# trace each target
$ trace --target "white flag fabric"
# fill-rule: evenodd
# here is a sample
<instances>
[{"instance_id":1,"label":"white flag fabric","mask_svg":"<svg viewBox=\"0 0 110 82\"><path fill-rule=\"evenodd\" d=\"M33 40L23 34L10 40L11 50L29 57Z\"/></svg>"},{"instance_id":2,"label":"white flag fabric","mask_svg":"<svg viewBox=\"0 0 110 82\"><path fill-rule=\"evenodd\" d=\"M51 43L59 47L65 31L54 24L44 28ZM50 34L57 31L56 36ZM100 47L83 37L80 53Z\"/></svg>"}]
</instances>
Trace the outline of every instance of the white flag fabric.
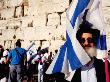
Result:
<instances>
[{"instance_id":1,"label":"white flag fabric","mask_svg":"<svg viewBox=\"0 0 110 82\"><path fill-rule=\"evenodd\" d=\"M86 11L88 8L88 12L86 17L88 22L92 23L94 27L92 28L98 29L102 31L104 28L103 29L104 23L101 15L100 8L100 3L102 3L98 0L73 0L73 2L71 2L70 6L67 11L66 18L67 16L67 24L66 28L67 26L66 33L66 42L64 44L60 49L60 50L58 54L52 62L48 69L47 69L46 73L49 74L60 72L64 73L66 77L67 76L70 75L71 77L70 73L74 74L73 75L75 74L71 72L78 68L82 66L83 65L87 64L90 60L89 56L87 54L80 44L78 40L76 38L76 34L79 26L82 22L83 21L82 17L84 16L85 9ZM102 40L102 38L99 38L99 44ZM96 47L101 50L102 50L101 48L102 46L98 47L100 46ZM104 50L107 48L103 48ZM71 80L70 78L69 81ZM103 41L105 41L104 39Z\"/></svg>"}]
</instances>

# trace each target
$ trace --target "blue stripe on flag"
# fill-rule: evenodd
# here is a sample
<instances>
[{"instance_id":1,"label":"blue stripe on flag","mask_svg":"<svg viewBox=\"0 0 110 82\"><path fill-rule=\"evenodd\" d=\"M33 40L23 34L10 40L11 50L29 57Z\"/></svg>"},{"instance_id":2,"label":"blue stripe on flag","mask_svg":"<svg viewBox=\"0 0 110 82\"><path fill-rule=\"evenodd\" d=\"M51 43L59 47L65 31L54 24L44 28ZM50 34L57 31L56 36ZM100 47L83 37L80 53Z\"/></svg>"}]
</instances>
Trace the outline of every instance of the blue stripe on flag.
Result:
<instances>
[{"instance_id":1,"label":"blue stripe on flag","mask_svg":"<svg viewBox=\"0 0 110 82\"><path fill-rule=\"evenodd\" d=\"M75 12L74 12L70 22L71 22L73 28L74 28L76 20L78 16L87 6L90 1L91 0L78 0L78 3L76 7Z\"/></svg>"},{"instance_id":2,"label":"blue stripe on flag","mask_svg":"<svg viewBox=\"0 0 110 82\"><path fill-rule=\"evenodd\" d=\"M72 43L67 33L66 37L67 35L67 58L69 61L70 65L72 69L73 70L78 68L82 66L82 65L80 61L77 56L77 55L74 50L72 44Z\"/></svg>"},{"instance_id":3,"label":"blue stripe on flag","mask_svg":"<svg viewBox=\"0 0 110 82\"><path fill-rule=\"evenodd\" d=\"M64 58L66 49L66 45L65 44L61 47L60 52L58 58L53 69L52 73L56 73L61 71L62 69Z\"/></svg>"},{"instance_id":4,"label":"blue stripe on flag","mask_svg":"<svg viewBox=\"0 0 110 82\"><path fill-rule=\"evenodd\" d=\"M107 50L107 48L106 44L107 46L106 41L106 35L100 35L99 40L98 38L98 43L97 48L101 50Z\"/></svg>"},{"instance_id":5,"label":"blue stripe on flag","mask_svg":"<svg viewBox=\"0 0 110 82\"><path fill-rule=\"evenodd\" d=\"M63 65L64 61L65 54L66 56L67 54L67 60L69 61L70 65L70 66L72 69L73 70L78 68L82 66L82 65L78 57L77 56L76 52L75 52L73 47L72 44L71 40L68 34L66 34L66 40L65 44L61 47L58 57L53 67L51 64L52 69L52 73L55 73L63 71L62 70ZM78 0L77 7L76 5L75 12L71 14L73 15L71 19L72 20L68 20L71 22L73 29L75 25L75 23L76 21L78 16L80 15L78 14L82 14L81 13L87 6L90 1L91 0ZM75 38L77 37L73 37L71 38Z\"/></svg>"}]
</instances>

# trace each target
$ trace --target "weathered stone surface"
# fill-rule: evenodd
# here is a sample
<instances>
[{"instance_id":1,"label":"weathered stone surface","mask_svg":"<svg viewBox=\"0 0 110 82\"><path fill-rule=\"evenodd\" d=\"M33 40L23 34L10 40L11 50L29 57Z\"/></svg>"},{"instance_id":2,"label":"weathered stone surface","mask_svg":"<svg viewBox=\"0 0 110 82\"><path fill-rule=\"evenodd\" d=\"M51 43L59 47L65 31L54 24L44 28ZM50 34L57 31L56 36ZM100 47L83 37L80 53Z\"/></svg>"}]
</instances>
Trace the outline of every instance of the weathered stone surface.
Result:
<instances>
[{"instance_id":1,"label":"weathered stone surface","mask_svg":"<svg viewBox=\"0 0 110 82\"><path fill-rule=\"evenodd\" d=\"M4 44L4 40L1 40L0 38L0 45L3 45Z\"/></svg>"},{"instance_id":2,"label":"weathered stone surface","mask_svg":"<svg viewBox=\"0 0 110 82\"><path fill-rule=\"evenodd\" d=\"M17 39L21 39L22 41L22 47L26 48L29 46L30 42L35 41L37 47L35 48L38 48L38 46L41 46L45 44L49 44L50 48L49 47L49 51L54 51L55 49L59 49L61 45L65 42L66 36L66 9L68 8L69 4L69 0L1 0L0 3L0 44L1 44L6 48L13 48L15 47L15 43ZM110 0L102 0L102 6L105 19L106 23L107 26L105 27L107 34L107 44L109 50L110 48L110 30L108 30L110 26Z\"/></svg>"},{"instance_id":3,"label":"weathered stone surface","mask_svg":"<svg viewBox=\"0 0 110 82\"><path fill-rule=\"evenodd\" d=\"M22 4L23 0L9 0L10 5L13 6L18 6Z\"/></svg>"},{"instance_id":4,"label":"weathered stone surface","mask_svg":"<svg viewBox=\"0 0 110 82\"><path fill-rule=\"evenodd\" d=\"M35 39L40 40L50 40L51 36L50 33L50 29L46 28L44 28L38 27L40 28L36 28L35 35Z\"/></svg>"},{"instance_id":5,"label":"weathered stone surface","mask_svg":"<svg viewBox=\"0 0 110 82\"><path fill-rule=\"evenodd\" d=\"M15 35L15 29L4 29L6 30L2 30L2 39L5 40L13 40L13 36Z\"/></svg>"},{"instance_id":6,"label":"weathered stone surface","mask_svg":"<svg viewBox=\"0 0 110 82\"><path fill-rule=\"evenodd\" d=\"M12 40L8 40L6 41L5 42L5 46L4 47L5 49L8 48L10 49L12 44Z\"/></svg>"},{"instance_id":7,"label":"weathered stone surface","mask_svg":"<svg viewBox=\"0 0 110 82\"><path fill-rule=\"evenodd\" d=\"M66 25L59 25L57 29L57 31L58 31L61 38L61 40L67 39L66 38Z\"/></svg>"},{"instance_id":8,"label":"weathered stone surface","mask_svg":"<svg viewBox=\"0 0 110 82\"><path fill-rule=\"evenodd\" d=\"M42 44L41 48L43 49L51 46L49 45L52 44L48 41L43 41Z\"/></svg>"},{"instance_id":9,"label":"weathered stone surface","mask_svg":"<svg viewBox=\"0 0 110 82\"><path fill-rule=\"evenodd\" d=\"M64 43L64 41L58 40L51 40L51 44L49 48L51 50L49 51L54 51L55 49L59 49Z\"/></svg>"},{"instance_id":10,"label":"weathered stone surface","mask_svg":"<svg viewBox=\"0 0 110 82\"><path fill-rule=\"evenodd\" d=\"M30 27L31 28L27 27L29 28L24 28L23 32L24 30L24 39L33 40L35 40L36 35L35 34L35 29Z\"/></svg>"},{"instance_id":11,"label":"weathered stone surface","mask_svg":"<svg viewBox=\"0 0 110 82\"><path fill-rule=\"evenodd\" d=\"M62 12L63 10L63 12L68 8L69 4L69 0L53 0L53 5L54 3L53 7L53 10L56 12Z\"/></svg>"},{"instance_id":12,"label":"weathered stone surface","mask_svg":"<svg viewBox=\"0 0 110 82\"><path fill-rule=\"evenodd\" d=\"M40 26L45 27L46 23L46 14L40 14L36 16L33 18L33 26L35 27L39 27Z\"/></svg>"},{"instance_id":13,"label":"weathered stone surface","mask_svg":"<svg viewBox=\"0 0 110 82\"><path fill-rule=\"evenodd\" d=\"M23 29L19 28L18 29L17 28L15 32L16 34L16 39L24 39L24 33Z\"/></svg>"},{"instance_id":14,"label":"weathered stone surface","mask_svg":"<svg viewBox=\"0 0 110 82\"><path fill-rule=\"evenodd\" d=\"M8 19L13 17L14 15L14 8L13 7L11 8L7 8L0 11L1 13L1 17L4 19Z\"/></svg>"},{"instance_id":15,"label":"weathered stone surface","mask_svg":"<svg viewBox=\"0 0 110 82\"><path fill-rule=\"evenodd\" d=\"M44 6L44 4L45 6L44 1L40 0L30 0L29 2L28 15L31 16L35 16L39 14L39 13L42 14L40 13L45 13L46 9Z\"/></svg>"},{"instance_id":16,"label":"weathered stone surface","mask_svg":"<svg viewBox=\"0 0 110 82\"><path fill-rule=\"evenodd\" d=\"M35 41L35 45L38 49L39 46L41 46L40 41Z\"/></svg>"},{"instance_id":17,"label":"weathered stone surface","mask_svg":"<svg viewBox=\"0 0 110 82\"><path fill-rule=\"evenodd\" d=\"M58 13L53 13L48 15L48 20L47 25L50 26L55 26L59 24L60 24L60 15L59 17Z\"/></svg>"},{"instance_id":18,"label":"weathered stone surface","mask_svg":"<svg viewBox=\"0 0 110 82\"><path fill-rule=\"evenodd\" d=\"M110 6L110 0L102 0L102 7L109 6Z\"/></svg>"},{"instance_id":19,"label":"weathered stone surface","mask_svg":"<svg viewBox=\"0 0 110 82\"><path fill-rule=\"evenodd\" d=\"M61 15L61 25L67 26L66 25L66 12L63 12Z\"/></svg>"},{"instance_id":20,"label":"weathered stone surface","mask_svg":"<svg viewBox=\"0 0 110 82\"><path fill-rule=\"evenodd\" d=\"M0 20L0 29L6 29L7 21L3 20Z\"/></svg>"}]
</instances>

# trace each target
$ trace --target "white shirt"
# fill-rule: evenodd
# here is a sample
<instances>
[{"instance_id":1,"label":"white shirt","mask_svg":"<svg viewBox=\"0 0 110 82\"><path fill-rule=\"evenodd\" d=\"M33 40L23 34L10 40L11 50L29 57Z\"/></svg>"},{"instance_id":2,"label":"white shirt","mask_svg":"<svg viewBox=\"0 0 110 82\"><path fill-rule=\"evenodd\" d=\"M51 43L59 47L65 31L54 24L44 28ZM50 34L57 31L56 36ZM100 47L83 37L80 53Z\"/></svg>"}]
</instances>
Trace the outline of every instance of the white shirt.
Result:
<instances>
[{"instance_id":1,"label":"white shirt","mask_svg":"<svg viewBox=\"0 0 110 82\"><path fill-rule=\"evenodd\" d=\"M91 68L91 69L83 71L81 71L81 78L82 82L97 82L96 73L95 68Z\"/></svg>"},{"instance_id":2,"label":"white shirt","mask_svg":"<svg viewBox=\"0 0 110 82\"><path fill-rule=\"evenodd\" d=\"M47 53L45 53L42 58L42 62L43 62L48 60L49 54Z\"/></svg>"},{"instance_id":3,"label":"white shirt","mask_svg":"<svg viewBox=\"0 0 110 82\"><path fill-rule=\"evenodd\" d=\"M9 53L6 49L3 53L3 56L7 56Z\"/></svg>"}]
</instances>

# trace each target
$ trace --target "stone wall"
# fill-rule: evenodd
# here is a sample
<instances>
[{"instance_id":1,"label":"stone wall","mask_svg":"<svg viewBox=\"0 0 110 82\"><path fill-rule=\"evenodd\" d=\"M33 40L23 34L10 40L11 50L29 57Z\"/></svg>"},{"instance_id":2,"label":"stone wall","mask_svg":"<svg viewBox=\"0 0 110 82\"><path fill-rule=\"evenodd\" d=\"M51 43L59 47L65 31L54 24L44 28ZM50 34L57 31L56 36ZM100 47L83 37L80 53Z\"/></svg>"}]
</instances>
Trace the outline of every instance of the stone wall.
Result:
<instances>
[{"instance_id":1,"label":"stone wall","mask_svg":"<svg viewBox=\"0 0 110 82\"><path fill-rule=\"evenodd\" d=\"M66 22L65 18L66 14L65 12L69 5L69 1L67 0L1 0L0 3L0 44L4 46L6 48L14 48L14 45L17 39L21 39L22 41L22 47L27 48L28 45L29 47L30 42L35 41L36 45L36 47L41 46L47 44L50 46L50 50L52 51L59 48L64 42L65 40L65 34L66 28L65 26Z\"/></svg>"},{"instance_id":2,"label":"stone wall","mask_svg":"<svg viewBox=\"0 0 110 82\"><path fill-rule=\"evenodd\" d=\"M22 41L22 47L27 48L28 45L29 47L30 42L35 41L37 47L41 45L48 44L50 47L50 51L52 51L59 48L65 41L65 39L66 33L65 35L66 27L66 11L69 5L69 0L0 0L0 44L4 46L6 48L14 48L14 45L17 39L21 39ZM110 50L110 30L108 30L110 26L110 1L108 0L103 0L103 6L104 16L106 21L107 27L105 27L107 30L107 35L108 47Z\"/></svg>"}]
</instances>

